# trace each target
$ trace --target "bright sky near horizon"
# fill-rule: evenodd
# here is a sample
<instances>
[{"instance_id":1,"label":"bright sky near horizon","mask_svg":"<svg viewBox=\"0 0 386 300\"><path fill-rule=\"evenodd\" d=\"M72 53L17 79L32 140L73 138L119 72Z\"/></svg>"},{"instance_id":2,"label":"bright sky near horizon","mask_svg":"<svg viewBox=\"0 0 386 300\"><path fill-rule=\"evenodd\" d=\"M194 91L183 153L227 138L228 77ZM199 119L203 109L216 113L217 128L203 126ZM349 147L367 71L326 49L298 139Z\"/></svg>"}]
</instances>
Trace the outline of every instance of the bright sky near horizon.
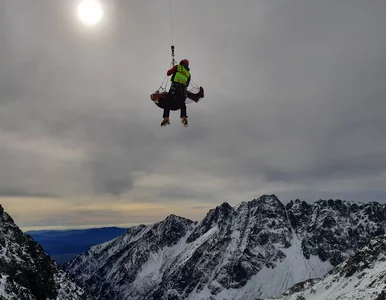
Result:
<instances>
[{"instance_id":1,"label":"bright sky near horizon","mask_svg":"<svg viewBox=\"0 0 386 300\"><path fill-rule=\"evenodd\" d=\"M205 97L199 104L188 104L189 128L181 126L178 112L172 112L170 127L160 128L162 112L148 97L161 85L171 61L170 48L172 42L169 0L131 1L99 0L104 15L92 26L84 24L79 19L79 0L3 0L0 4L0 202L21 228L68 228L157 222L172 213L199 221L211 209L225 201L232 205L268 194L276 194L283 202L297 198L310 201L326 198L386 202L386 58L386 2L377 0L258 0L171 1L173 38L177 60L189 58L193 82L205 88Z\"/></svg>"}]
</instances>

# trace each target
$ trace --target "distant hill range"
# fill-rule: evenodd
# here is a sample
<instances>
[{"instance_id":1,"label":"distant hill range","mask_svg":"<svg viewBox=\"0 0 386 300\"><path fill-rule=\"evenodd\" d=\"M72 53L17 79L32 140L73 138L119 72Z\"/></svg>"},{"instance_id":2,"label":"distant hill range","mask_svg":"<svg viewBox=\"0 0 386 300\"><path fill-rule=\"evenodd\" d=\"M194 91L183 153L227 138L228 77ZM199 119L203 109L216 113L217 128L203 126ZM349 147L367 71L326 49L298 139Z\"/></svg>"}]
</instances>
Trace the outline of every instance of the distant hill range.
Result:
<instances>
[{"instance_id":1,"label":"distant hill range","mask_svg":"<svg viewBox=\"0 0 386 300\"><path fill-rule=\"evenodd\" d=\"M87 251L92 246L100 244L113 239L128 231L124 228L112 227L104 227L102 228L96 228L76 230L54 230L28 231L24 233L32 236L36 242L37 242L42 246L46 253L50 255L58 264L62 264L72 259L77 255Z\"/></svg>"}]
</instances>

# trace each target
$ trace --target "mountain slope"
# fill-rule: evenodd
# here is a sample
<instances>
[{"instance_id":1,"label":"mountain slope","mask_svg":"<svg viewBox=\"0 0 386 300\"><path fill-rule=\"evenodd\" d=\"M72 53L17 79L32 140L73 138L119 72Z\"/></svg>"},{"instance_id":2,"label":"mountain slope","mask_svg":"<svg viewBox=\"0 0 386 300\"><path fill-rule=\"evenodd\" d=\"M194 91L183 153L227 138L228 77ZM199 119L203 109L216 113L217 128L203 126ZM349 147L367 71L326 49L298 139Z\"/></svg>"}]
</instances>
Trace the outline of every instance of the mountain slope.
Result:
<instances>
[{"instance_id":1,"label":"mountain slope","mask_svg":"<svg viewBox=\"0 0 386 300\"><path fill-rule=\"evenodd\" d=\"M342 263L320 280L311 280L297 285L285 292L283 296L275 299L280 300L364 300L379 300L386 299L386 236L381 236L372 241L365 247L353 256Z\"/></svg>"},{"instance_id":2,"label":"mountain slope","mask_svg":"<svg viewBox=\"0 0 386 300\"><path fill-rule=\"evenodd\" d=\"M75 258L71 263L65 265L70 274L76 277L79 282L89 287L90 291L97 295L101 299L129 299L147 292L147 290L160 282L162 278L161 274L166 270L172 267L171 263L176 256L181 253L181 248L188 235L191 231L194 224L192 221L172 215L165 220L150 226L143 225L135 227L129 228L126 234L106 243L92 247L84 254Z\"/></svg>"},{"instance_id":3,"label":"mountain slope","mask_svg":"<svg viewBox=\"0 0 386 300\"><path fill-rule=\"evenodd\" d=\"M99 300L116 300L125 299L138 300L181 299L197 300L206 299L215 300L226 299L249 300L258 297L265 298L278 296L295 284L311 278L321 277L356 251L373 237L384 233L385 223L385 207L376 203L359 204L338 200L321 200L311 204L297 200L283 205L275 195L265 195L257 199L242 203L235 208L225 203L211 210L201 222L197 223L175 216L170 216L164 221L148 226L142 225L131 229L124 235L110 242L94 247L74 260L66 266L66 270L80 282L89 288Z\"/></svg>"},{"instance_id":4,"label":"mountain slope","mask_svg":"<svg viewBox=\"0 0 386 300\"><path fill-rule=\"evenodd\" d=\"M365 203L357 203L339 200L320 200L312 204L297 200L289 202L286 206L288 216L293 227L298 236L302 237L302 245L304 254L307 258L311 254L319 256L323 260L328 260L335 266L364 246L372 237L384 234L386 225L386 209L384 205L375 202Z\"/></svg>"},{"instance_id":5,"label":"mountain slope","mask_svg":"<svg viewBox=\"0 0 386 300\"><path fill-rule=\"evenodd\" d=\"M24 235L11 218L0 205L0 299L20 300L29 299L48 300L55 299L60 300L75 299L73 300L87 299L85 292L74 283L69 280L63 271L60 271L56 264L30 236Z\"/></svg>"}]
</instances>

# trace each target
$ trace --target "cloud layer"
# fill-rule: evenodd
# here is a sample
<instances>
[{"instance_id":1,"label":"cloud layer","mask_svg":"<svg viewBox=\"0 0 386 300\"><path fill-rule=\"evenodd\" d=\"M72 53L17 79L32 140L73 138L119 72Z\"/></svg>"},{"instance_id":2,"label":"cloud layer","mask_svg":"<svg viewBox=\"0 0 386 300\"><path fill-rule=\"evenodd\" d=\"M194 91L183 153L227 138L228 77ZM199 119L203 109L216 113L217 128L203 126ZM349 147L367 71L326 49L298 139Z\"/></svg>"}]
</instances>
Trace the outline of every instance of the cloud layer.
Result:
<instances>
[{"instance_id":1,"label":"cloud layer","mask_svg":"<svg viewBox=\"0 0 386 300\"><path fill-rule=\"evenodd\" d=\"M386 158L386 59L386 5L385 1L333 0L249 1L193 1L172 1L173 39L178 60L186 57L190 60L194 83L204 86L206 97L198 104L188 105L189 129L181 126L177 113L172 113L171 126L160 129L162 111L150 101L149 96L161 84L170 61L170 44L169 1L134 3L126 1L103 1L106 19L95 29L86 28L76 19L75 8L78 1L7 1L0 2L0 201L25 226L61 226L116 223L133 223L153 221L175 212L199 220L208 209L225 201L235 204L268 193L275 193L284 201L294 198L313 200L321 198L343 198L351 200L385 200ZM46 215L28 213L26 203L44 202ZM129 210L140 204L148 209ZM93 213L83 214L83 207L88 207ZM111 209L117 203L122 206Z\"/></svg>"}]
</instances>

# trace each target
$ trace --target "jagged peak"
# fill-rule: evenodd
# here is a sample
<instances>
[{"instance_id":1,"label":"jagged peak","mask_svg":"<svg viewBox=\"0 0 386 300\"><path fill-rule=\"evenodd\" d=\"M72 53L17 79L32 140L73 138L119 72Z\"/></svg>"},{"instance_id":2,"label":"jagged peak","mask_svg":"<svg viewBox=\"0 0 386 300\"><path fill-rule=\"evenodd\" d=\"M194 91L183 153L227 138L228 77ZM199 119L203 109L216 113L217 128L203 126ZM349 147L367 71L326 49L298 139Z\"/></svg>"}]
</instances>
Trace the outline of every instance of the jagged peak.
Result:
<instances>
[{"instance_id":1,"label":"jagged peak","mask_svg":"<svg viewBox=\"0 0 386 300\"><path fill-rule=\"evenodd\" d=\"M299 206L301 207L313 205L311 204L310 203L303 200L301 200L298 198L294 200L290 200L286 205L286 207L292 207L296 206L299 207Z\"/></svg>"},{"instance_id":2,"label":"jagged peak","mask_svg":"<svg viewBox=\"0 0 386 300\"><path fill-rule=\"evenodd\" d=\"M373 201L369 202L361 205L373 208L381 209L385 208L385 204L382 204L378 202Z\"/></svg>"},{"instance_id":3,"label":"jagged peak","mask_svg":"<svg viewBox=\"0 0 386 300\"><path fill-rule=\"evenodd\" d=\"M191 220L180 216L178 216L174 214L170 214L162 221L160 223L178 222L182 222L192 224L190 223L194 223L195 222Z\"/></svg>"},{"instance_id":4,"label":"jagged peak","mask_svg":"<svg viewBox=\"0 0 386 300\"><path fill-rule=\"evenodd\" d=\"M156 235L161 237L163 235L171 229L169 228L180 228L180 230L185 230L194 223L194 221L178 216L174 214L171 214L168 216L163 220L154 224L150 227L152 231L154 228L156 231Z\"/></svg>"},{"instance_id":5,"label":"jagged peak","mask_svg":"<svg viewBox=\"0 0 386 300\"><path fill-rule=\"evenodd\" d=\"M258 198L251 201L252 202L262 203L270 205L278 205L283 206L283 204L278 198L275 194L267 195L269 194L264 194Z\"/></svg>"},{"instance_id":6,"label":"jagged peak","mask_svg":"<svg viewBox=\"0 0 386 300\"><path fill-rule=\"evenodd\" d=\"M286 205L286 209L290 209L297 206L304 206L302 207L309 206L318 207L324 209L328 208L337 209L347 209L351 211L355 211L359 209L361 210L366 208L371 209L385 209L386 205L375 201L369 202L364 202L347 200L337 199L320 199L314 202L301 200L296 198L295 200L290 200Z\"/></svg>"},{"instance_id":7,"label":"jagged peak","mask_svg":"<svg viewBox=\"0 0 386 300\"><path fill-rule=\"evenodd\" d=\"M301 200L298 198L297 197L294 201L293 199L288 202L290 204L297 205L302 204L304 203L309 204L309 203L303 200Z\"/></svg>"},{"instance_id":8,"label":"jagged peak","mask_svg":"<svg viewBox=\"0 0 386 300\"><path fill-rule=\"evenodd\" d=\"M210 218L212 218L214 214L215 215L217 216L216 219L223 215L228 215L234 212L234 208L228 203L227 202L223 202L223 203L215 208L210 210L205 218L205 219Z\"/></svg>"},{"instance_id":9,"label":"jagged peak","mask_svg":"<svg viewBox=\"0 0 386 300\"><path fill-rule=\"evenodd\" d=\"M386 211L385 212L386 206L378 202L359 202L336 199L335 200L331 199L326 200L320 199L313 204L322 209L329 209L349 211L365 210L367 214L372 215L383 215Z\"/></svg>"},{"instance_id":10,"label":"jagged peak","mask_svg":"<svg viewBox=\"0 0 386 300\"><path fill-rule=\"evenodd\" d=\"M264 194L259 197L253 199L249 201L243 201L233 207L233 210L238 212L238 213L243 210L247 207L251 208L254 207L258 208L258 207L262 208L266 210L270 210L274 208L278 208L282 210L286 209L285 205L281 202L275 194Z\"/></svg>"},{"instance_id":11,"label":"jagged peak","mask_svg":"<svg viewBox=\"0 0 386 300\"><path fill-rule=\"evenodd\" d=\"M0 204L0 221L3 222L10 224L13 227L17 226L16 225L13 219L4 209Z\"/></svg>"},{"instance_id":12,"label":"jagged peak","mask_svg":"<svg viewBox=\"0 0 386 300\"><path fill-rule=\"evenodd\" d=\"M347 200L337 199L333 199L329 198L331 199L320 199L314 202L317 204L325 206L333 206L337 204L339 205L343 204L347 206L356 205L365 205L369 203L357 202Z\"/></svg>"},{"instance_id":13,"label":"jagged peak","mask_svg":"<svg viewBox=\"0 0 386 300\"><path fill-rule=\"evenodd\" d=\"M275 201L281 202L275 194L264 194L260 196L257 200L266 202Z\"/></svg>"},{"instance_id":14,"label":"jagged peak","mask_svg":"<svg viewBox=\"0 0 386 300\"><path fill-rule=\"evenodd\" d=\"M224 209L233 210L233 208L229 203L225 202L223 202L220 206L220 208Z\"/></svg>"},{"instance_id":15,"label":"jagged peak","mask_svg":"<svg viewBox=\"0 0 386 300\"><path fill-rule=\"evenodd\" d=\"M191 242L193 241L207 232L215 226L222 228L232 219L232 216L235 211L233 207L226 202L225 202L213 209L209 210L209 211L202 221L197 224L199 224L192 233L186 242Z\"/></svg>"},{"instance_id":16,"label":"jagged peak","mask_svg":"<svg viewBox=\"0 0 386 300\"><path fill-rule=\"evenodd\" d=\"M212 216L215 215L220 215L224 212L234 211L235 209L229 203L225 202L224 202L220 205L219 205L212 209L210 209L205 217L202 221L203 222L205 222L206 219L214 217Z\"/></svg>"},{"instance_id":17,"label":"jagged peak","mask_svg":"<svg viewBox=\"0 0 386 300\"><path fill-rule=\"evenodd\" d=\"M241 207L245 205L246 203L247 202L243 201L239 203L234 206L233 207L233 208L235 211L239 209Z\"/></svg>"},{"instance_id":18,"label":"jagged peak","mask_svg":"<svg viewBox=\"0 0 386 300\"><path fill-rule=\"evenodd\" d=\"M251 201L249 202L254 206L258 206L264 209L265 210L270 210L279 208L281 210L285 210L285 205L279 200L275 194L268 195L266 194L258 198Z\"/></svg>"},{"instance_id":19,"label":"jagged peak","mask_svg":"<svg viewBox=\"0 0 386 300\"><path fill-rule=\"evenodd\" d=\"M233 212L234 210L228 203L224 202L224 203L220 205L213 209L210 209L205 217L201 222L203 224L210 222L216 222L220 216L221 216L230 212Z\"/></svg>"}]
</instances>

